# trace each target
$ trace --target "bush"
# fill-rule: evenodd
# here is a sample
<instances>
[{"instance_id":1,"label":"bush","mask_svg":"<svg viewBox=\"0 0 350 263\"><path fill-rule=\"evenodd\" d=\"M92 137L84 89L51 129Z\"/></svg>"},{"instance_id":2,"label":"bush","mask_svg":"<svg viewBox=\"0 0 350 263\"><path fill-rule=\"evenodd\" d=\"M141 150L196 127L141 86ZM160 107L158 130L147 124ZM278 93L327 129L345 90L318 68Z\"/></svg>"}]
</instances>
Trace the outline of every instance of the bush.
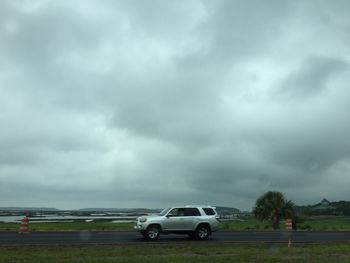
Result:
<instances>
[{"instance_id":1,"label":"bush","mask_svg":"<svg viewBox=\"0 0 350 263\"><path fill-rule=\"evenodd\" d=\"M312 227L309 225L302 225L300 228L300 229L305 230L312 230Z\"/></svg>"},{"instance_id":2,"label":"bush","mask_svg":"<svg viewBox=\"0 0 350 263\"><path fill-rule=\"evenodd\" d=\"M226 222L222 224L222 229L226 230L230 229L230 224L227 222Z\"/></svg>"}]
</instances>

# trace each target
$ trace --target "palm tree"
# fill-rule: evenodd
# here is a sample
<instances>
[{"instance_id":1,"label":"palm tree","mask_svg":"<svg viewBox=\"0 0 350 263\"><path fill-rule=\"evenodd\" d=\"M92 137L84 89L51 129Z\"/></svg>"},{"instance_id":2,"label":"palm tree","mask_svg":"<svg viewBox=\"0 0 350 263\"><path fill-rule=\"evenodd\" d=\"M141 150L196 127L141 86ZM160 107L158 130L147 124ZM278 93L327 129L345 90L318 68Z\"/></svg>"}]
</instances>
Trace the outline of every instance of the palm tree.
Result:
<instances>
[{"instance_id":1,"label":"palm tree","mask_svg":"<svg viewBox=\"0 0 350 263\"><path fill-rule=\"evenodd\" d=\"M256 216L258 220L262 221L263 220L271 220L273 230L279 228L279 223L281 218L294 218L295 213L294 210L294 204L291 200L286 200L284 196L281 192L275 191L269 191L257 199L256 204L253 210L254 215Z\"/></svg>"}]
</instances>

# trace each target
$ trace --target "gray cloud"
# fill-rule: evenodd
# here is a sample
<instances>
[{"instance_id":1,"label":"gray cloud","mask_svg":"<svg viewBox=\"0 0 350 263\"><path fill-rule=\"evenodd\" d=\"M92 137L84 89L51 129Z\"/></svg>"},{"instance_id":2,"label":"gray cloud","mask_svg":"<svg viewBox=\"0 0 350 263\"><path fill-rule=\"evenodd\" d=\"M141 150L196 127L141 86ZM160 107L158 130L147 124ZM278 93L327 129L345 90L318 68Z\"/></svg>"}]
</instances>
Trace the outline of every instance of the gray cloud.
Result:
<instances>
[{"instance_id":1,"label":"gray cloud","mask_svg":"<svg viewBox=\"0 0 350 263\"><path fill-rule=\"evenodd\" d=\"M259 195L268 190L279 190L298 203L313 203L325 197L332 200L350 198L346 185L350 183L347 175L350 169L350 150L349 93L348 89L350 52L348 46L350 22L347 1L309 3L272 1L263 4L259 1L176 1L166 4L162 1L87 1L3 1L0 5L0 190L0 206L56 206L60 208L145 206L160 207L182 203L204 203L250 209Z\"/></svg>"},{"instance_id":2,"label":"gray cloud","mask_svg":"<svg viewBox=\"0 0 350 263\"><path fill-rule=\"evenodd\" d=\"M290 96L308 97L308 96L317 94L324 91L327 87L333 76L344 71L349 71L350 68L348 63L339 59L328 58L320 57L313 57L304 62L303 65L297 71L293 73L287 78L285 86L282 91L285 95Z\"/></svg>"},{"instance_id":3,"label":"gray cloud","mask_svg":"<svg viewBox=\"0 0 350 263\"><path fill-rule=\"evenodd\" d=\"M273 41L269 40L276 38L276 35L283 34L283 26L287 24L290 18L289 14L294 12L294 3L290 2L272 1L267 4L260 1L228 1L224 0L222 1L212 2L208 1L206 2L208 9L209 16L208 20L201 25L199 31L210 44L210 59L217 59L217 62L221 63L228 60L234 63L243 56L249 56L256 55L272 48Z\"/></svg>"}]
</instances>

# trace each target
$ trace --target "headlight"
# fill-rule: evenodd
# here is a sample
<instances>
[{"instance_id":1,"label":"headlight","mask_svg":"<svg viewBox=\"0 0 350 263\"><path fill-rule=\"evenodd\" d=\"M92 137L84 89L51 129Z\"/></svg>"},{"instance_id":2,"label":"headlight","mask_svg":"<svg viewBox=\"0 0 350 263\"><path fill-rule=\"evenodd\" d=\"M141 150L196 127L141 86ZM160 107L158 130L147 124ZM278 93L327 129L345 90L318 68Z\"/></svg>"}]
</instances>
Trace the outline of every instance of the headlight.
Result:
<instances>
[{"instance_id":1,"label":"headlight","mask_svg":"<svg viewBox=\"0 0 350 263\"><path fill-rule=\"evenodd\" d=\"M148 220L145 218L141 218L140 217L139 222L144 223Z\"/></svg>"}]
</instances>

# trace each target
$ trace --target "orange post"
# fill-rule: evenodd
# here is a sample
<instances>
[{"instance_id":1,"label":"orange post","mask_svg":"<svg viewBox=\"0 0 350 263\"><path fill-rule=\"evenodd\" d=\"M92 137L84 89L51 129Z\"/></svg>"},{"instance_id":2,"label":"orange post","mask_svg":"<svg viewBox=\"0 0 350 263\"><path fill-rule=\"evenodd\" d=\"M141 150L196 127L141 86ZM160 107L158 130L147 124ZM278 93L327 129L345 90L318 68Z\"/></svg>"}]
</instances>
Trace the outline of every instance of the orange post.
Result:
<instances>
[{"instance_id":1,"label":"orange post","mask_svg":"<svg viewBox=\"0 0 350 263\"><path fill-rule=\"evenodd\" d=\"M28 234L29 232L29 219L26 215L22 220L21 218L21 223L20 228L18 233L21 234Z\"/></svg>"},{"instance_id":2,"label":"orange post","mask_svg":"<svg viewBox=\"0 0 350 263\"><path fill-rule=\"evenodd\" d=\"M286 227L286 229L287 231L292 231L293 228L292 219L286 219L285 223ZM289 232L290 234L290 236L288 240L288 248L292 247L292 244L291 233Z\"/></svg>"}]
</instances>

